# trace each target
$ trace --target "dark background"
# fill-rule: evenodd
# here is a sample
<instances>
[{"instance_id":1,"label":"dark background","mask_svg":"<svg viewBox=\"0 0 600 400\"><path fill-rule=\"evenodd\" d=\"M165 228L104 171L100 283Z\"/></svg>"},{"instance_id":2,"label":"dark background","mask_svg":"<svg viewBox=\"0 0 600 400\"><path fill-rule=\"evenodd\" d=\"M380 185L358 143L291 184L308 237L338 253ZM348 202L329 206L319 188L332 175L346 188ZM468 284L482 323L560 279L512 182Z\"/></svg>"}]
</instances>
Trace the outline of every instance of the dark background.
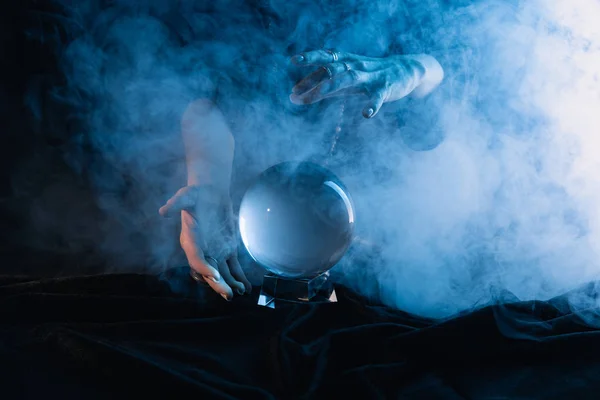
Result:
<instances>
[{"instance_id":1,"label":"dark background","mask_svg":"<svg viewBox=\"0 0 600 400\"><path fill-rule=\"evenodd\" d=\"M92 273L102 271L102 260L92 255L92 250L67 251L68 244L60 243L60 238L45 238L46 246L38 246L35 235L38 215L34 212L37 202L55 198L58 202L53 203L57 217L79 212L97 213L89 187L82 176L77 174L65 163L63 147L69 136L69 128L65 112L51 106L43 107L46 95L45 91L49 84L60 80L55 57L48 41L36 36L42 26L36 26L36 15L58 11L47 2L25 1L13 3L0 14L0 45L3 69L0 91L0 113L2 132L0 163L1 184L0 189L0 274L16 274L48 276L78 272ZM27 101L30 95L40 97L41 113L37 119ZM93 227L62 227L68 229L84 228L93 238ZM71 223L65 219L65 225Z\"/></svg>"},{"instance_id":2,"label":"dark background","mask_svg":"<svg viewBox=\"0 0 600 400\"><path fill-rule=\"evenodd\" d=\"M31 118L24 101L24 94L30 79L34 74L52 71L52 60L49 53L39 46L26 39L26 12L36 4L27 1L19 3L14 3L0 14L0 45L4 70L1 81L0 104L2 131L2 144L0 145L1 179L0 193L2 224L0 232L1 240L2 274L39 272L42 262L35 262L39 255L34 255L27 251L27 244L20 240L19 234L28 220L27 204L35 195L34 191L26 193L17 193L14 178L26 159L33 156L37 147L43 144L44 140L35 134ZM32 182L35 177L30 177Z\"/></svg>"}]
</instances>

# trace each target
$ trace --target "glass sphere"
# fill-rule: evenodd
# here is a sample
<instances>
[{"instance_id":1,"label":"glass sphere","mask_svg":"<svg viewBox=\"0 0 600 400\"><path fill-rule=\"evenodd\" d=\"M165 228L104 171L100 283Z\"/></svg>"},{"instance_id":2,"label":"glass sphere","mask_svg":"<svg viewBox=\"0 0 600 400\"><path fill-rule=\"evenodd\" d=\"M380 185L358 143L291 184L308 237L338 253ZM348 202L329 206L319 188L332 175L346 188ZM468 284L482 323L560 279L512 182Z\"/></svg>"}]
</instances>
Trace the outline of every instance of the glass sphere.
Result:
<instances>
[{"instance_id":1,"label":"glass sphere","mask_svg":"<svg viewBox=\"0 0 600 400\"><path fill-rule=\"evenodd\" d=\"M333 173L321 166L308 162L284 162L265 170L245 193L241 203L239 215L239 225L242 240L251 257L259 264L269 271L277 275L290 278L311 278L333 267L342 257L350 245L354 230L354 209L352 201L344 185Z\"/></svg>"}]
</instances>

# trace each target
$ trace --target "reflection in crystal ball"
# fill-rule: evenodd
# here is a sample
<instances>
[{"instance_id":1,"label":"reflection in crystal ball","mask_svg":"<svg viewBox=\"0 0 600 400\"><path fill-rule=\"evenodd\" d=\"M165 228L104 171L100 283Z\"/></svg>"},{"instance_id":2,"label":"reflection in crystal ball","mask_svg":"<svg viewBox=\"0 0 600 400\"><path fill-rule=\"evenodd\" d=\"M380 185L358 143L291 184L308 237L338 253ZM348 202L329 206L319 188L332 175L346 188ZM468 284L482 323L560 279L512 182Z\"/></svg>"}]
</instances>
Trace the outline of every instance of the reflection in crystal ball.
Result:
<instances>
[{"instance_id":1,"label":"reflection in crystal ball","mask_svg":"<svg viewBox=\"0 0 600 400\"><path fill-rule=\"evenodd\" d=\"M305 162L285 162L274 166L263 172L245 194L241 203L239 215L240 232L244 245L254 260L270 272L281 276L293 278L307 278L315 276L333 267L342 257L350 245L354 229L354 207L346 189L339 179L328 170L316 164Z\"/></svg>"}]
</instances>

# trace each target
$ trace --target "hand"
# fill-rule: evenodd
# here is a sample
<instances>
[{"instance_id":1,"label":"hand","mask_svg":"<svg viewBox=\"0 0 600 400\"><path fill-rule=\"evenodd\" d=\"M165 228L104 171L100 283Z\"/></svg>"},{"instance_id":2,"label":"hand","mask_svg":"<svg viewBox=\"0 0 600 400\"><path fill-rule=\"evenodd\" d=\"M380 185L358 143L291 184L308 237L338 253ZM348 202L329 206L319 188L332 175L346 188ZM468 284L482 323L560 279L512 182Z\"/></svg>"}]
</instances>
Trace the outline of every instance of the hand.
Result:
<instances>
[{"instance_id":1,"label":"hand","mask_svg":"<svg viewBox=\"0 0 600 400\"><path fill-rule=\"evenodd\" d=\"M292 57L292 62L299 66L320 66L317 70L307 76L294 86L290 99L294 104L311 104L331 97L361 94L369 96L369 101L363 112L364 118L371 118L376 115L384 103L398 100L412 93L418 96L424 96L437 87L443 78L443 70L439 63L432 57L427 55L410 55L394 56L386 58L371 58L348 53L338 52L327 50L317 50L300 54Z\"/></svg>"},{"instance_id":2,"label":"hand","mask_svg":"<svg viewBox=\"0 0 600 400\"><path fill-rule=\"evenodd\" d=\"M228 194L210 185L191 185L181 189L158 211L162 216L169 216L181 212L182 226L180 241L191 268L199 275L218 293L229 302L233 296L233 289L239 294L250 293L252 289L251 285L244 274L237 257L237 243L234 225L234 219L231 201Z\"/></svg>"}]
</instances>

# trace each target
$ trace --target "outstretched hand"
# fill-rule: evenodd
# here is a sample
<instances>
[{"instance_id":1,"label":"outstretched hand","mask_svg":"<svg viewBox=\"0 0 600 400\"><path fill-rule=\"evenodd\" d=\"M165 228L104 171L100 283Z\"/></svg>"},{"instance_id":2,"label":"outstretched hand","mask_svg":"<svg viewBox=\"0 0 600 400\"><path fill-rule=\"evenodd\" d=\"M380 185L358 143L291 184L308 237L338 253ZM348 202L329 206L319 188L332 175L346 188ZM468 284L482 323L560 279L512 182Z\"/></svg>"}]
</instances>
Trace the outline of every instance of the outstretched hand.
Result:
<instances>
[{"instance_id":1,"label":"outstretched hand","mask_svg":"<svg viewBox=\"0 0 600 400\"><path fill-rule=\"evenodd\" d=\"M331 97L353 95L366 95L369 99L362 112L365 118L371 118L376 115L384 103L398 100L412 93L418 96L424 96L437 87L443 78L443 69L433 57L426 55L405 55L382 58L372 58L349 53L337 52L330 50L316 50L297 55L291 58L292 62L298 66L308 66L319 67L295 85L289 99L295 104L311 104Z\"/></svg>"},{"instance_id":2,"label":"outstretched hand","mask_svg":"<svg viewBox=\"0 0 600 400\"><path fill-rule=\"evenodd\" d=\"M229 196L208 185L191 185L180 189L158 212L163 216L167 216L181 214L182 227L180 237L180 242L189 262L193 277L198 280L202 279L215 291L227 300L231 300L234 291L239 294L250 293L252 288L242 269L238 260L236 239L232 206Z\"/></svg>"}]
</instances>

